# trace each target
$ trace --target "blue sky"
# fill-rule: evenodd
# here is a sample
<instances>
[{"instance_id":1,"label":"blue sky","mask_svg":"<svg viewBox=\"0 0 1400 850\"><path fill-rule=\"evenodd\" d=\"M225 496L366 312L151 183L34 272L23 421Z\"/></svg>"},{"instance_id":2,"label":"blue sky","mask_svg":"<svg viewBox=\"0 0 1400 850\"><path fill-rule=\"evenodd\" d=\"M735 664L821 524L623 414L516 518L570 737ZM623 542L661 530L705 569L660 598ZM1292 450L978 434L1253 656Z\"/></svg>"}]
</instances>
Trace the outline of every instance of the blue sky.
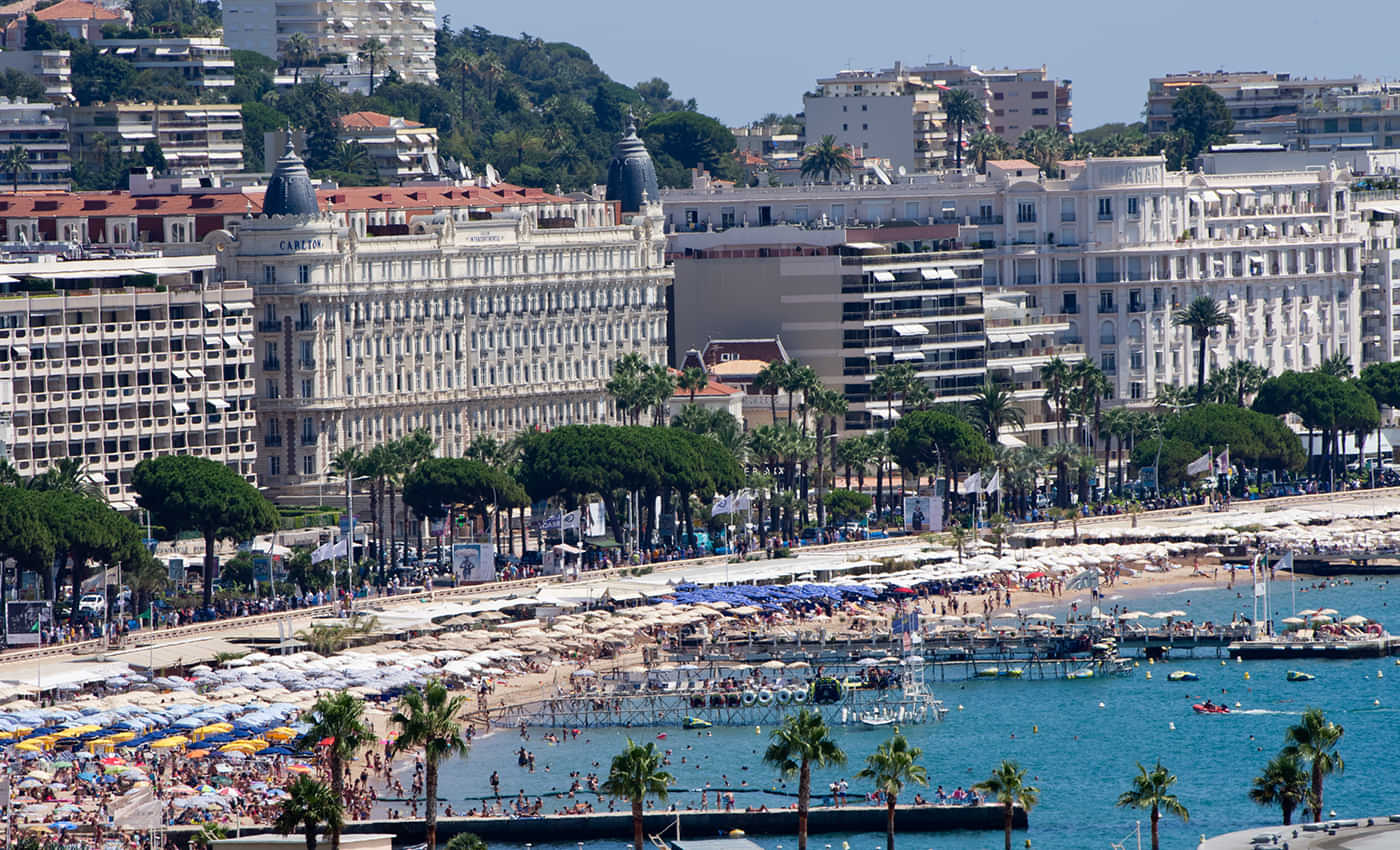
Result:
<instances>
[{"instance_id":1,"label":"blue sky","mask_svg":"<svg viewBox=\"0 0 1400 850\"><path fill-rule=\"evenodd\" d=\"M1361 75L1368 79L1400 79L1400 59L1392 40L1400 9L1392 0L1364 0L1342 3L1297 0L1147 3L1140 0L1051 2L951 3L905 0L860 3L734 2L723 0L702 4L631 0L531 0L506 4L438 0L438 14L450 14L453 28L476 24L512 36L524 31L551 41L567 41L584 48L611 77L629 85L657 75L667 80L678 98L696 97L702 110L729 124L745 123L768 112L799 112L802 92L812 87L816 78L844 67L887 67L896 58L911 63L952 59L982 66L1047 67L1054 77L1073 80L1073 116L1077 129L1140 117L1150 76L1181 70L1272 70L1313 77Z\"/></svg>"}]
</instances>

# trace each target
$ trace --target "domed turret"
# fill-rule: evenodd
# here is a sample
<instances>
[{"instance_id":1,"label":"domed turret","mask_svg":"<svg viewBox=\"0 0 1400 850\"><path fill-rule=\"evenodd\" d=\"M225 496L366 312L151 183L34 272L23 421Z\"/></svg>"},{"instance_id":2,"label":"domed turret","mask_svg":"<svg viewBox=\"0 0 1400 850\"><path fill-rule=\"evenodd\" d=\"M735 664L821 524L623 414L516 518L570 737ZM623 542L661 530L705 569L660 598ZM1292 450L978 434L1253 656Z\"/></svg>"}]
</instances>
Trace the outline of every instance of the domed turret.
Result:
<instances>
[{"instance_id":1,"label":"domed turret","mask_svg":"<svg viewBox=\"0 0 1400 850\"><path fill-rule=\"evenodd\" d=\"M289 133L286 149L273 170L264 199L263 212L264 216L314 216L320 212L315 190L303 161L294 151Z\"/></svg>"},{"instance_id":2,"label":"domed turret","mask_svg":"<svg viewBox=\"0 0 1400 850\"><path fill-rule=\"evenodd\" d=\"M654 165L644 143L637 135L635 117L629 112L624 136L615 144L613 157L609 163L606 196L608 201L620 201L622 213L639 213L644 199L651 202L658 202L660 193Z\"/></svg>"}]
</instances>

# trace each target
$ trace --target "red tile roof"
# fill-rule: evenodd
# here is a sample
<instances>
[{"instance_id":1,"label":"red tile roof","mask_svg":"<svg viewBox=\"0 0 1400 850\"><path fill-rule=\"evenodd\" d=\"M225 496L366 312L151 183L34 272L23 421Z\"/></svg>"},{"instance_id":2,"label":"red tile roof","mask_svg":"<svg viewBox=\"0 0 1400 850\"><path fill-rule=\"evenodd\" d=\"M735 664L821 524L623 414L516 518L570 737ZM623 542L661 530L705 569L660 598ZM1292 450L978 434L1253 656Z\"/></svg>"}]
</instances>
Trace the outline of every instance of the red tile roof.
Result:
<instances>
[{"instance_id":1,"label":"red tile roof","mask_svg":"<svg viewBox=\"0 0 1400 850\"><path fill-rule=\"evenodd\" d=\"M1017 159L995 160L988 160L986 164L989 166L994 166L1003 170L1038 170L1038 166L1024 159Z\"/></svg>"},{"instance_id":2,"label":"red tile roof","mask_svg":"<svg viewBox=\"0 0 1400 850\"><path fill-rule=\"evenodd\" d=\"M372 111L359 111L344 115L339 120L342 127L360 129L389 128L396 117ZM405 119L397 119L402 121L405 128L419 128L425 126L421 123Z\"/></svg>"},{"instance_id":3,"label":"red tile roof","mask_svg":"<svg viewBox=\"0 0 1400 850\"><path fill-rule=\"evenodd\" d=\"M696 398L730 396L743 393L742 388L729 385L710 379L703 389L695 390ZM689 398L690 391L677 388L672 393L672 398ZM679 370L668 368L668 372L675 376L680 374Z\"/></svg>"},{"instance_id":4,"label":"red tile roof","mask_svg":"<svg viewBox=\"0 0 1400 850\"><path fill-rule=\"evenodd\" d=\"M85 2L85 0L60 0L60 2L36 12L34 17L44 21L92 19L97 20L120 21L125 19L120 13L93 3Z\"/></svg>"}]
</instances>

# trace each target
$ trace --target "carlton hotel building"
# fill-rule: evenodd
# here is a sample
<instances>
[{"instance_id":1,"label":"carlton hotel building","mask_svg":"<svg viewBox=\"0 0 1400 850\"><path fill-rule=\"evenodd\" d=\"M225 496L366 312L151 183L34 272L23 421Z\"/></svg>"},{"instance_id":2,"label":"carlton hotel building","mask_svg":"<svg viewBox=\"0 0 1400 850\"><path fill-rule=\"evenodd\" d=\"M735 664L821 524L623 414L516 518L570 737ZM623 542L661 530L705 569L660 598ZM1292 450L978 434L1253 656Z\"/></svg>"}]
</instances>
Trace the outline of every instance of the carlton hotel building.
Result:
<instances>
[{"instance_id":1,"label":"carlton hotel building","mask_svg":"<svg viewBox=\"0 0 1400 850\"><path fill-rule=\"evenodd\" d=\"M142 255L106 272L108 283L1 300L0 384L12 423L0 455L21 458L21 473L35 475L59 457L78 456L108 483L109 499L131 508L130 471L141 458L188 451L227 461L276 496L326 482L331 457L346 446L365 448L427 427L440 455L459 456L473 437L577 423L618 421L604 386L618 357L634 352L655 363L665 362L669 281L654 170L634 134L628 134L610 167L608 199L559 195L504 184L315 190L300 159L289 151L278 163L264 191L170 187L149 193L26 193L0 200L0 229L12 240L47 240L102 249L140 239Z\"/></svg>"}]
</instances>

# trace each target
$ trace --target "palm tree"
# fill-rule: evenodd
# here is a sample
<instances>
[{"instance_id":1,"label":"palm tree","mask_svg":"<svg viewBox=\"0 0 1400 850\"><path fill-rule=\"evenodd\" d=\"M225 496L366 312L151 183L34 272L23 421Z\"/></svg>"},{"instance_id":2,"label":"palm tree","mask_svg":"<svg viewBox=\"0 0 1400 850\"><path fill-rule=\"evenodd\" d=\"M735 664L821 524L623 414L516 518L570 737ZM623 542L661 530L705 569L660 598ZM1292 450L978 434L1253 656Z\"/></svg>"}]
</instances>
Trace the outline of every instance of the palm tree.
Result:
<instances>
[{"instance_id":1,"label":"palm tree","mask_svg":"<svg viewBox=\"0 0 1400 850\"><path fill-rule=\"evenodd\" d=\"M11 175L13 183L13 192L18 193L20 180L22 176L32 172L29 151L21 145L15 145L4 152L3 158L0 162L0 169Z\"/></svg>"},{"instance_id":2,"label":"palm tree","mask_svg":"<svg viewBox=\"0 0 1400 850\"><path fill-rule=\"evenodd\" d=\"M285 836L299 829L304 831L307 850L317 850L317 829L322 823L331 831L333 846L338 846L339 835L344 825L344 810L341 800L329 789L311 777L303 775L298 777L286 787L287 796L282 802L273 826L281 835Z\"/></svg>"},{"instance_id":3,"label":"palm tree","mask_svg":"<svg viewBox=\"0 0 1400 850\"><path fill-rule=\"evenodd\" d=\"M676 390L676 379L664 364L653 364L641 377L642 390L644 398L644 406L653 409L653 426L665 425L666 417L666 404Z\"/></svg>"},{"instance_id":4,"label":"palm tree","mask_svg":"<svg viewBox=\"0 0 1400 850\"><path fill-rule=\"evenodd\" d=\"M1236 360L1223 369L1218 369L1210 378L1206 396L1215 403L1236 405L1243 407L1257 393L1269 376L1268 368L1243 360ZM1345 373L1340 376L1346 378L1350 373L1349 364Z\"/></svg>"},{"instance_id":5,"label":"palm tree","mask_svg":"<svg viewBox=\"0 0 1400 850\"><path fill-rule=\"evenodd\" d=\"M818 174L822 175L822 182L830 183L833 172L843 176L850 173L853 168L853 160L845 148L837 144L833 135L824 135L817 144L808 147L804 152L800 173L803 178L814 177Z\"/></svg>"},{"instance_id":6,"label":"palm tree","mask_svg":"<svg viewBox=\"0 0 1400 850\"><path fill-rule=\"evenodd\" d=\"M281 55L284 62L293 66L294 70L294 85L298 85L300 81L300 70L313 55L314 49L306 35L300 32L291 34L281 46Z\"/></svg>"},{"instance_id":7,"label":"palm tree","mask_svg":"<svg viewBox=\"0 0 1400 850\"><path fill-rule=\"evenodd\" d=\"M422 688L410 687L401 698L398 708L389 720L400 728L400 733L393 746L396 753L421 747L424 751L425 826L427 850L436 850L436 810L439 762L451 755L466 756L468 745L461 735L458 716L467 703L467 697L462 694L451 696L440 680L430 680Z\"/></svg>"},{"instance_id":8,"label":"palm tree","mask_svg":"<svg viewBox=\"0 0 1400 850\"><path fill-rule=\"evenodd\" d=\"M962 563L965 548L972 538L972 531L958 522L954 522L948 530L947 534L949 546L957 552L958 562Z\"/></svg>"},{"instance_id":9,"label":"palm tree","mask_svg":"<svg viewBox=\"0 0 1400 850\"><path fill-rule=\"evenodd\" d=\"M1266 807L1281 806L1283 826L1291 825L1292 814L1298 805L1313 806L1313 796L1309 786L1310 777L1299 756L1285 751L1276 756L1268 762L1261 775L1254 778L1248 797L1255 803Z\"/></svg>"},{"instance_id":10,"label":"palm tree","mask_svg":"<svg viewBox=\"0 0 1400 850\"><path fill-rule=\"evenodd\" d=\"M1103 440L1104 456L1104 485L1106 493L1110 483L1110 452L1116 440L1119 468L1119 477L1122 477L1122 465L1124 442L1133 423L1134 413L1124 408L1113 408L1104 412L1099 422L1099 437Z\"/></svg>"},{"instance_id":11,"label":"palm tree","mask_svg":"<svg viewBox=\"0 0 1400 850\"><path fill-rule=\"evenodd\" d=\"M1344 352L1339 350L1326 358L1316 368L1317 372L1325 374L1342 379L1350 378L1353 374L1353 367L1349 356ZM6 170L8 170L8 154L6 160Z\"/></svg>"},{"instance_id":12,"label":"palm tree","mask_svg":"<svg viewBox=\"0 0 1400 850\"><path fill-rule=\"evenodd\" d=\"M834 439L838 426L838 417L844 416L848 408L848 402L841 393L823 388L819 388L812 392L808 405L816 414L816 441L815 445L817 466L817 501L818 525L825 526L825 507L823 495L826 483L824 454L827 437L825 426L830 416L831 435ZM834 448L832 454L832 464L834 469L836 461Z\"/></svg>"},{"instance_id":13,"label":"palm tree","mask_svg":"<svg viewBox=\"0 0 1400 850\"><path fill-rule=\"evenodd\" d=\"M93 474L88 472L80 458L72 457L58 458L44 472L29 479L25 486L33 490L66 492L85 496L102 502L106 501L105 488L93 480Z\"/></svg>"},{"instance_id":14,"label":"palm tree","mask_svg":"<svg viewBox=\"0 0 1400 850\"><path fill-rule=\"evenodd\" d=\"M633 848L644 847L644 803L647 795L655 795L662 803L667 799L669 786L675 781L675 777L663 769L664 756L651 741L642 746L628 738L624 749L612 759L608 777L601 787L603 793L615 798L629 801L631 805L634 837Z\"/></svg>"},{"instance_id":15,"label":"palm tree","mask_svg":"<svg viewBox=\"0 0 1400 850\"><path fill-rule=\"evenodd\" d=\"M1150 773L1140 762L1137 766L1140 773L1133 778L1133 787L1119 796L1116 806L1144 809L1150 809L1152 850L1160 850L1159 835L1159 823L1162 813L1174 815L1189 823L1189 814L1186 808L1175 795L1170 793L1170 788L1177 782L1177 777L1166 770L1158 761Z\"/></svg>"},{"instance_id":16,"label":"palm tree","mask_svg":"<svg viewBox=\"0 0 1400 850\"><path fill-rule=\"evenodd\" d=\"M798 775L798 850L806 850L812 768L845 764L846 755L833 738L820 713L804 708L798 714L786 716L782 725L772 733L772 740L763 757L764 763L777 769L783 778Z\"/></svg>"},{"instance_id":17,"label":"palm tree","mask_svg":"<svg viewBox=\"0 0 1400 850\"><path fill-rule=\"evenodd\" d=\"M1003 760L987 779L974 785L974 789L995 798L1004 808L1004 816L1005 850L1010 850L1014 813L1014 808L1018 805L1028 813L1038 802L1039 789L1026 783L1026 771L1013 761Z\"/></svg>"},{"instance_id":18,"label":"palm tree","mask_svg":"<svg viewBox=\"0 0 1400 850\"><path fill-rule=\"evenodd\" d=\"M493 52L488 51L482 54L476 62L475 73L482 85L486 98L489 103L495 102L500 82L505 76L506 70L498 56Z\"/></svg>"},{"instance_id":19,"label":"palm tree","mask_svg":"<svg viewBox=\"0 0 1400 850\"><path fill-rule=\"evenodd\" d=\"M1069 363L1057 355L1041 367L1041 380L1045 387L1044 400L1053 407L1058 425L1058 437L1062 443L1065 439L1064 428L1068 414L1068 394L1071 380Z\"/></svg>"},{"instance_id":20,"label":"palm tree","mask_svg":"<svg viewBox=\"0 0 1400 850\"><path fill-rule=\"evenodd\" d=\"M895 396L907 393L918 379L916 370L912 365L905 363L896 363L882 367L871 382L870 389L872 395L885 397L888 408L888 423L893 425L893 403Z\"/></svg>"},{"instance_id":21,"label":"palm tree","mask_svg":"<svg viewBox=\"0 0 1400 850\"><path fill-rule=\"evenodd\" d=\"M1024 133L1017 142L1017 150L1023 157L1036 165L1049 176L1056 162L1061 156L1066 146L1066 139L1058 130L1049 128L1042 129L1032 128Z\"/></svg>"},{"instance_id":22,"label":"palm tree","mask_svg":"<svg viewBox=\"0 0 1400 850\"><path fill-rule=\"evenodd\" d=\"M694 405L696 392L705 388L708 384L708 378L702 369L693 366L684 368L676 378L676 385L678 389L689 392L689 405Z\"/></svg>"},{"instance_id":23,"label":"palm tree","mask_svg":"<svg viewBox=\"0 0 1400 850\"><path fill-rule=\"evenodd\" d=\"M373 96L375 87L376 69L384 60L387 54L387 46L376 37L370 37L359 45L357 53L359 60L369 63L369 95Z\"/></svg>"},{"instance_id":24,"label":"palm tree","mask_svg":"<svg viewBox=\"0 0 1400 850\"><path fill-rule=\"evenodd\" d=\"M1215 299L1205 295L1197 297L1185 307L1179 309L1172 315L1173 325L1189 328L1198 345L1199 372L1197 382L1197 402L1202 401L1204 397L1205 381L1208 369L1207 352L1207 340L1217 327L1226 327L1227 331L1233 327L1233 320Z\"/></svg>"},{"instance_id":25,"label":"palm tree","mask_svg":"<svg viewBox=\"0 0 1400 850\"><path fill-rule=\"evenodd\" d=\"M866 766L857 774L859 778L872 780L877 790L884 794L887 810L887 850L895 850L894 830L895 814L898 795L909 782L926 786L928 782L926 769L917 763L923 752L919 747L911 747L903 735L896 732L890 740L878 746L876 751L866 758Z\"/></svg>"},{"instance_id":26,"label":"palm tree","mask_svg":"<svg viewBox=\"0 0 1400 850\"><path fill-rule=\"evenodd\" d=\"M1324 803L1323 792L1324 777L1333 773L1343 773L1345 765L1341 756L1335 748L1345 732L1341 726L1326 720L1321 709L1309 708L1304 713L1300 722L1286 730L1284 753L1295 756L1309 765L1312 779L1312 804L1315 823L1320 821Z\"/></svg>"},{"instance_id":27,"label":"palm tree","mask_svg":"<svg viewBox=\"0 0 1400 850\"><path fill-rule=\"evenodd\" d=\"M1009 387L995 383L988 376L976 391L970 404L990 444L997 445L1001 429L1006 426L1024 428L1025 423L1023 411L1015 405L1014 395Z\"/></svg>"},{"instance_id":28,"label":"palm tree","mask_svg":"<svg viewBox=\"0 0 1400 850\"><path fill-rule=\"evenodd\" d=\"M370 152L365 145L357 141L351 140L338 142L333 150L329 164L330 168L348 175L360 175L368 177L374 176L376 172Z\"/></svg>"},{"instance_id":29,"label":"palm tree","mask_svg":"<svg viewBox=\"0 0 1400 850\"><path fill-rule=\"evenodd\" d=\"M327 767L330 774L330 786L334 800L341 804L345 802L344 781L346 766L353 762L359 750L374 740L374 732L364 720L364 702L342 691L332 695L321 697L302 718L311 725L302 738L303 749L316 746L324 741ZM340 843L340 825L331 825L331 850L338 850Z\"/></svg>"},{"instance_id":30,"label":"palm tree","mask_svg":"<svg viewBox=\"0 0 1400 850\"><path fill-rule=\"evenodd\" d=\"M1003 159L1010 155L1010 147L1001 137L985 130L980 130L972 135L968 142L968 153L978 171L985 171L986 163L991 160Z\"/></svg>"},{"instance_id":31,"label":"palm tree","mask_svg":"<svg viewBox=\"0 0 1400 850\"><path fill-rule=\"evenodd\" d=\"M634 352L623 355L614 364L612 375L605 386L605 391L613 397L619 417L625 422L630 419L635 425L641 412L647 405L643 382L645 374L650 367L646 360L639 354Z\"/></svg>"},{"instance_id":32,"label":"palm tree","mask_svg":"<svg viewBox=\"0 0 1400 850\"><path fill-rule=\"evenodd\" d=\"M448 69L457 73L457 85L459 92L459 106L461 117L465 120L467 112L467 82L470 75L474 72L476 65L476 57L471 51L461 48L452 51L448 56L445 63Z\"/></svg>"},{"instance_id":33,"label":"palm tree","mask_svg":"<svg viewBox=\"0 0 1400 850\"><path fill-rule=\"evenodd\" d=\"M776 413L776 397L780 388L780 379L784 364L783 360L767 364L761 368L754 378L750 386L750 390L756 393L770 395L770 413L773 423L777 424Z\"/></svg>"},{"instance_id":34,"label":"palm tree","mask_svg":"<svg viewBox=\"0 0 1400 850\"><path fill-rule=\"evenodd\" d=\"M961 169L964 126L969 125L980 125L984 118L984 108L982 102L967 89L959 88L942 94L942 103L947 122L953 124L956 132L955 153L955 167Z\"/></svg>"}]
</instances>

